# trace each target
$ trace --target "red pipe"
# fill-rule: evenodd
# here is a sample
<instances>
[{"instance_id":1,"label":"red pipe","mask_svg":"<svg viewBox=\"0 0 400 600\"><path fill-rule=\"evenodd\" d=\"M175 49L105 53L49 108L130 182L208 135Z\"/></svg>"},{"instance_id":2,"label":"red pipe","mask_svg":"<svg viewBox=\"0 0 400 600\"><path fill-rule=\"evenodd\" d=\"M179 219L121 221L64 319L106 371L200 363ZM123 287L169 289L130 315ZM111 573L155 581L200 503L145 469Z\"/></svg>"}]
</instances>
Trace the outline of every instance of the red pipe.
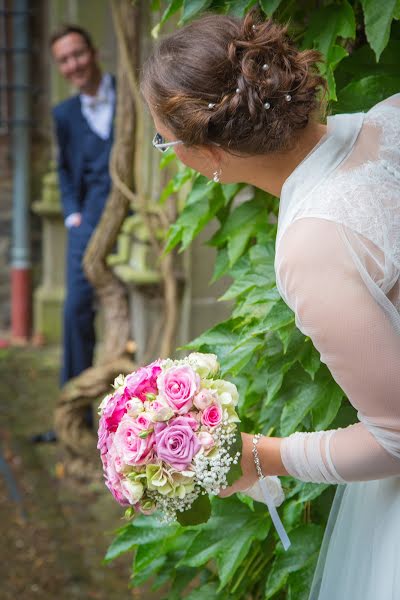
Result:
<instances>
[{"instance_id":1,"label":"red pipe","mask_svg":"<svg viewBox=\"0 0 400 600\"><path fill-rule=\"evenodd\" d=\"M30 335L31 327L31 274L29 268L12 268L11 273L11 319L12 339L15 341L27 341Z\"/></svg>"}]
</instances>

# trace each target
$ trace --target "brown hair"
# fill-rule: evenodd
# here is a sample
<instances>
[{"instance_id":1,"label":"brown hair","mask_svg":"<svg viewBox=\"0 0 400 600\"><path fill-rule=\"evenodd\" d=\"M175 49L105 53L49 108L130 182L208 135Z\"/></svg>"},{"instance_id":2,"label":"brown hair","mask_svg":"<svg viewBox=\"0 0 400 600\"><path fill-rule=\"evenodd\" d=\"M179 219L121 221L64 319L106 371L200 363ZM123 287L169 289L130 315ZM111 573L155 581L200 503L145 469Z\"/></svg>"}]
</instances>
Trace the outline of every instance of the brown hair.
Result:
<instances>
[{"instance_id":1,"label":"brown hair","mask_svg":"<svg viewBox=\"0 0 400 600\"><path fill-rule=\"evenodd\" d=\"M262 22L255 11L251 11L243 20L221 15L207 15L189 24L162 40L144 67L142 90L147 101L160 119L177 137L188 145L219 144L226 149L252 155L269 153L287 149L292 145L299 130L306 126L319 104L318 91L326 88L326 82L316 69L316 62L322 61L322 56L315 50L298 51L286 33L286 28L269 20Z\"/></svg>"},{"instance_id":2,"label":"brown hair","mask_svg":"<svg viewBox=\"0 0 400 600\"><path fill-rule=\"evenodd\" d=\"M78 34L82 37L86 44L89 49L95 50L95 48L91 36L88 31L81 27L77 25L69 24L63 24L55 31L51 34L49 42L50 48L52 47L54 43L63 37L72 33Z\"/></svg>"}]
</instances>

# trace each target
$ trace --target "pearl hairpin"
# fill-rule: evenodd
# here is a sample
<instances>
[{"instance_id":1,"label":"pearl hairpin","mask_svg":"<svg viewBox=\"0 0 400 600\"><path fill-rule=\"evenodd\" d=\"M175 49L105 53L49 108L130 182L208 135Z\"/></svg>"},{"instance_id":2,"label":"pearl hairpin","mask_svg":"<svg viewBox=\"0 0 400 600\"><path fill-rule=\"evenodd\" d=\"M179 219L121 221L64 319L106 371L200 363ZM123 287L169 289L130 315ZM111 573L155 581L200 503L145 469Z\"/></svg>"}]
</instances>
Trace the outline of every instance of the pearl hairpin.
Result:
<instances>
[{"instance_id":1,"label":"pearl hairpin","mask_svg":"<svg viewBox=\"0 0 400 600\"><path fill-rule=\"evenodd\" d=\"M292 98L293 97L289 94L286 94L285 96L285 100L288 102L290 102Z\"/></svg>"},{"instance_id":2,"label":"pearl hairpin","mask_svg":"<svg viewBox=\"0 0 400 600\"><path fill-rule=\"evenodd\" d=\"M240 88L236 88L236 93L240 93Z\"/></svg>"},{"instance_id":3,"label":"pearl hairpin","mask_svg":"<svg viewBox=\"0 0 400 600\"><path fill-rule=\"evenodd\" d=\"M270 109L271 105L268 101L263 104L263 105L266 110Z\"/></svg>"},{"instance_id":4,"label":"pearl hairpin","mask_svg":"<svg viewBox=\"0 0 400 600\"><path fill-rule=\"evenodd\" d=\"M208 105L208 109L213 109L215 107L215 103L209 103Z\"/></svg>"},{"instance_id":5,"label":"pearl hairpin","mask_svg":"<svg viewBox=\"0 0 400 600\"><path fill-rule=\"evenodd\" d=\"M269 65L265 63L265 64L262 65L262 70L264 70L264 71L268 70L269 66Z\"/></svg>"}]
</instances>

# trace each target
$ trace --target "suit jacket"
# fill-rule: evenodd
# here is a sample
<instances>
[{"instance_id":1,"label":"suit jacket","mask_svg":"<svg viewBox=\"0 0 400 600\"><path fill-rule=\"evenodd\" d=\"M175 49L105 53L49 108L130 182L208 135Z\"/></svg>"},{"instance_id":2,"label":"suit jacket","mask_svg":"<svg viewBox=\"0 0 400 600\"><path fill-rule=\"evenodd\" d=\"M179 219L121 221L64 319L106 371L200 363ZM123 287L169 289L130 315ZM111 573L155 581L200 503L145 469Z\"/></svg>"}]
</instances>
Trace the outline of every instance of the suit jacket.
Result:
<instances>
[{"instance_id":1,"label":"suit jacket","mask_svg":"<svg viewBox=\"0 0 400 600\"><path fill-rule=\"evenodd\" d=\"M58 144L58 157L57 164L64 219L73 213L82 212L83 196L83 177L84 161L82 143L82 133L86 124L85 119L81 111L81 104L79 95L75 95L67 99L54 107L52 112L55 125L55 131ZM115 88L115 77L111 79Z\"/></svg>"}]
</instances>

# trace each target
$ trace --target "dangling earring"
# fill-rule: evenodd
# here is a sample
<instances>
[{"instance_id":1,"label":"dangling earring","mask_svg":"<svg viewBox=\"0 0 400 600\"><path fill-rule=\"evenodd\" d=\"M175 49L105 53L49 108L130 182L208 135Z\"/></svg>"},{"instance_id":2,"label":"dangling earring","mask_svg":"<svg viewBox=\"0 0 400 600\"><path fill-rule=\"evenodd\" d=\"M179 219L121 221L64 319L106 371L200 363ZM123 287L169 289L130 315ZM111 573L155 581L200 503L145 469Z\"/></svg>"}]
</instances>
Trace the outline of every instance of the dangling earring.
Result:
<instances>
[{"instance_id":1,"label":"dangling earring","mask_svg":"<svg viewBox=\"0 0 400 600\"><path fill-rule=\"evenodd\" d=\"M213 181L217 183L221 182L220 181L220 178L222 173L221 169L217 169L219 170L214 171L213 176Z\"/></svg>"}]
</instances>

